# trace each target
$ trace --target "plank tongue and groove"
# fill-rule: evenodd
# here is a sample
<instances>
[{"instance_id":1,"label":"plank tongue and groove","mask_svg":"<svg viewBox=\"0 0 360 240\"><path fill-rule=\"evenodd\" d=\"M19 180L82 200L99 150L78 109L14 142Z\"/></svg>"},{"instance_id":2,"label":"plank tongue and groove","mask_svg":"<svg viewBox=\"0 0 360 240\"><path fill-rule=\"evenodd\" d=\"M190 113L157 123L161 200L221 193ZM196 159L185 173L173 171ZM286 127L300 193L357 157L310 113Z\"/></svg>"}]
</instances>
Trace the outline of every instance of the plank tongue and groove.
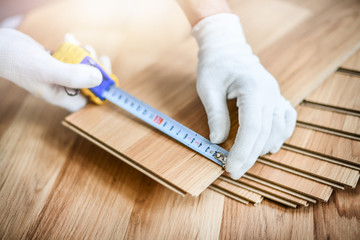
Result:
<instances>
[{"instance_id":1,"label":"plank tongue and groove","mask_svg":"<svg viewBox=\"0 0 360 240\"><path fill-rule=\"evenodd\" d=\"M218 179L211 185L213 185L224 190L232 193L235 194L241 198L243 198L255 204L256 205L260 203L263 199L263 197L259 194L248 190L230 183L220 179Z\"/></svg>"},{"instance_id":2,"label":"plank tongue and groove","mask_svg":"<svg viewBox=\"0 0 360 240\"><path fill-rule=\"evenodd\" d=\"M318 159L290 151L282 149L277 153L263 156L264 158L272 161L278 164L287 166L310 174L315 176L349 186L354 189L359 179L359 171L358 171L345 167Z\"/></svg>"},{"instance_id":3,"label":"plank tongue and groove","mask_svg":"<svg viewBox=\"0 0 360 240\"><path fill-rule=\"evenodd\" d=\"M352 111L360 112L360 80L359 76L352 75L338 72L334 74L328 79L318 88L308 96L306 97L306 101L308 101L320 104L332 106Z\"/></svg>"},{"instance_id":4,"label":"plank tongue and groove","mask_svg":"<svg viewBox=\"0 0 360 240\"><path fill-rule=\"evenodd\" d=\"M356 137L360 137L360 117L338 112L331 111L327 109L323 109L309 106L311 105L302 104L298 106L297 105L296 109L298 113L297 120L299 122L308 124L322 127L326 129L335 130L339 131L343 133L351 135L355 135Z\"/></svg>"},{"instance_id":5,"label":"plank tongue and groove","mask_svg":"<svg viewBox=\"0 0 360 240\"><path fill-rule=\"evenodd\" d=\"M272 188L245 178L240 178L237 182L250 186L259 190L281 198L291 202L305 206L308 206L308 202L305 200L292 195L276 189ZM222 175L222 178L227 178L226 176Z\"/></svg>"},{"instance_id":6,"label":"plank tongue and groove","mask_svg":"<svg viewBox=\"0 0 360 240\"><path fill-rule=\"evenodd\" d=\"M355 165L356 166L360 166L360 141L353 140L346 138L333 135L301 127L296 127L293 134L286 142L287 145L293 146L307 151L319 153L326 156Z\"/></svg>"},{"instance_id":7,"label":"plank tongue and groove","mask_svg":"<svg viewBox=\"0 0 360 240\"><path fill-rule=\"evenodd\" d=\"M258 162L246 173L256 177L284 187L308 196L316 198L327 202L332 192L332 188L327 185L310 180L306 178L289 173L275 168Z\"/></svg>"}]
</instances>

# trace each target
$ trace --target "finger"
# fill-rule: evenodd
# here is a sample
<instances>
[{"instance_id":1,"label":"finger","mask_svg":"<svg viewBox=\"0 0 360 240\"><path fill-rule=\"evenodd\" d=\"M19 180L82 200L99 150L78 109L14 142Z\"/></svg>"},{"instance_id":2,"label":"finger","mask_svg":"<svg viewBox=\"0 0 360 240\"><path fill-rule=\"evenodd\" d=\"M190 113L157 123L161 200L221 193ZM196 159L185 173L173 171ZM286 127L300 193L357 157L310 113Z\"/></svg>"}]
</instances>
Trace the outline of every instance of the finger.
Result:
<instances>
[{"instance_id":1,"label":"finger","mask_svg":"<svg viewBox=\"0 0 360 240\"><path fill-rule=\"evenodd\" d=\"M197 90L206 111L210 130L210 138L211 142L218 144L224 142L227 138L229 133L230 127L230 119L228 110L226 102L226 92L220 89L207 86L203 86L197 85Z\"/></svg>"},{"instance_id":2,"label":"finger","mask_svg":"<svg viewBox=\"0 0 360 240\"><path fill-rule=\"evenodd\" d=\"M82 64L70 64L61 62L49 56L48 64L44 71L48 71L46 76L49 76L49 83L52 83L63 86L76 89L89 88L97 86L102 83L102 74L98 69L88 65Z\"/></svg>"},{"instance_id":3,"label":"finger","mask_svg":"<svg viewBox=\"0 0 360 240\"><path fill-rule=\"evenodd\" d=\"M262 120L262 124L261 131L252 150L250 154L249 160L246 163L243 168L247 170L250 169L260 155L263 155L263 150L269 138L271 132L272 124L272 115L273 110L267 107L263 109L263 113L261 118Z\"/></svg>"},{"instance_id":4,"label":"finger","mask_svg":"<svg viewBox=\"0 0 360 240\"><path fill-rule=\"evenodd\" d=\"M262 113L261 108L261 104L257 103L257 99L256 95L254 95L243 103L238 97L237 103L239 110L239 127L235 142L228 156L226 167L226 171L228 171L234 179L238 179L241 176L246 172L246 163L250 156L252 150L260 134L262 125L261 117Z\"/></svg>"},{"instance_id":5,"label":"finger","mask_svg":"<svg viewBox=\"0 0 360 240\"><path fill-rule=\"evenodd\" d=\"M112 74L112 68L111 61L109 57L104 55L105 56L101 56L99 59L99 61L103 67L104 67L107 72L107 73Z\"/></svg>"},{"instance_id":6,"label":"finger","mask_svg":"<svg viewBox=\"0 0 360 240\"><path fill-rule=\"evenodd\" d=\"M285 113L285 126L284 137L284 141L289 138L292 134L295 128L296 124L297 114L296 110L292 107L288 101L287 100L287 105Z\"/></svg>"},{"instance_id":7,"label":"finger","mask_svg":"<svg viewBox=\"0 0 360 240\"><path fill-rule=\"evenodd\" d=\"M282 145L283 141L282 133L283 133L285 127L285 123L284 112L280 109L282 108L277 108L276 110L275 108L273 115L270 117L273 119L272 122L271 131L268 139L261 153L261 155L269 153L274 153L278 151Z\"/></svg>"},{"instance_id":8,"label":"finger","mask_svg":"<svg viewBox=\"0 0 360 240\"><path fill-rule=\"evenodd\" d=\"M64 108L71 112L74 112L82 108L86 105L87 101L85 97L81 95L72 96L68 96L64 90L65 89L61 86L55 85L50 85L46 86L46 91L43 91L43 93L41 97L51 104Z\"/></svg>"},{"instance_id":9,"label":"finger","mask_svg":"<svg viewBox=\"0 0 360 240\"><path fill-rule=\"evenodd\" d=\"M84 49L89 52L91 56L95 59L97 59L97 54L95 50L92 46L88 45L86 45L82 47L84 48Z\"/></svg>"},{"instance_id":10,"label":"finger","mask_svg":"<svg viewBox=\"0 0 360 240\"><path fill-rule=\"evenodd\" d=\"M296 123L296 118L297 114L294 108L290 104L289 102L283 99L278 109L275 111L271 135L263 150L271 153L275 153L279 151L286 139L290 137L295 127Z\"/></svg>"},{"instance_id":11,"label":"finger","mask_svg":"<svg viewBox=\"0 0 360 240\"><path fill-rule=\"evenodd\" d=\"M79 42L78 39L76 39L74 35L70 33L66 33L64 37L64 42L68 42L78 46L81 46L80 40Z\"/></svg>"}]
</instances>

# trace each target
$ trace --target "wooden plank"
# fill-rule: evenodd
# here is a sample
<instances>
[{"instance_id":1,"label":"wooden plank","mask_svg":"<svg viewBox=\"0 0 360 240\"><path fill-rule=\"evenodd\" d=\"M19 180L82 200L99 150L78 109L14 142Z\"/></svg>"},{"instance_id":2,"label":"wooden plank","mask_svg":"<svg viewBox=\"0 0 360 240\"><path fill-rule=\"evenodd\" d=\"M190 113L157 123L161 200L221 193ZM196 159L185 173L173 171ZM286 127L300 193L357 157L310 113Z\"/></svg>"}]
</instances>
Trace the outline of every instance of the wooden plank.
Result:
<instances>
[{"instance_id":1,"label":"wooden plank","mask_svg":"<svg viewBox=\"0 0 360 240\"><path fill-rule=\"evenodd\" d=\"M343 64L342 63L341 68L352 70L360 72L360 50L359 50Z\"/></svg>"},{"instance_id":2,"label":"wooden plank","mask_svg":"<svg viewBox=\"0 0 360 240\"><path fill-rule=\"evenodd\" d=\"M263 158L259 158L257 161L260 163L279 169L298 176L304 177L311 180L336 188L344 190L345 188L343 185L332 182L309 174L301 171L299 171L289 167L280 165L268 160Z\"/></svg>"},{"instance_id":3,"label":"wooden plank","mask_svg":"<svg viewBox=\"0 0 360 240\"><path fill-rule=\"evenodd\" d=\"M212 185L210 185L208 189L212 190L222 195L223 195L243 204L248 205L249 203L249 201L238 196L230 192L224 190L216 186Z\"/></svg>"},{"instance_id":4,"label":"wooden plank","mask_svg":"<svg viewBox=\"0 0 360 240\"><path fill-rule=\"evenodd\" d=\"M326 133L300 127L296 127L293 134L286 142L287 145L293 146L307 151L314 152L330 157L334 158L340 161L350 163L356 166L360 166L360 141L353 140L346 138L340 137Z\"/></svg>"},{"instance_id":5,"label":"wooden plank","mask_svg":"<svg viewBox=\"0 0 360 240\"><path fill-rule=\"evenodd\" d=\"M285 200L288 201L305 206L309 206L307 201L303 199L276 189L269 187L246 178L240 178L237 182L247 185L256 189L260 190L265 197L275 201L278 201L275 199L271 198L271 196L275 196ZM221 178L225 178L230 179L226 177L224 177L226 176L221 176ZM269 194L269 196L264 195L265 194Z\"/></svg>"},{"instance_id":6,"label":"wooden plank","mask_svg":"<svg viewBox=\"0 0 360 240\"><path fill-rule=\"evenodd\" d=\"M260 203L263 199L263 198L260 194L250 191L239 186L237 186L233 184L220 179L217 179L212 185L218 188L220 188L226 191L236 195L253 203L256 205Z\"/></svg>"},{"instance_id":7,"label":"wooden plank","mask_svg":"<svg viewBox=\"0 0 360 240\"><path fill-rule=\"evenodd\" d=\"M99 142L107 146L120 155L125 155L127 159L136 159L135 163L163 180L163 181L175 186L183 191L195 196L200 194L204 190L224 172L221 167L201 156L196 154L191 150L173 140L143 123L138 121L134 121L134 118L129 116L115 107L116 106L89 106L79 112L73 114L65 119L68 123L86 133ZM174 149L182 149L179 151L174 151ZM130 128L128 124L135 127Z\"/></svg>"},{"instance_id":8,"label":"wooden plank","mask_svg":"<svg viewBox=\"0 0 360 240\"><path fill-rule=\"evenodd\" d=\"M351 135L360 136L360 117L355 116L351 115L318 108L312 107L308 105L304 104L305 105L300 105L296 107L297 112L298 114L297 118L298 122L304 123L338 131Z\"/></svg>"},{"instance_id":9,"label":"wooden plank","mask_svg":"<svg viewBox=\"0 0 360 240\"><path fill-rule=\"evenodd\" d=\"M328 200L332 192L332 188L324 184L313 181L303 177L297 176L293 174L283 171L267 165L263 164L257 162L247 173L247 174L284 187L292 190L324 201Z\"/></svg>"},{"instance_id":10,"label":"wooden plank","mask_svg":"<svg viewBox=\"0 0 360 240\"><path fill-rule=\"evenodd\" d=\"M282 38L259 54L260 59L264 65L275 77L278 81L282 92L285 98L289 99L293 106L297 105L310 93L315 89L328 77L349 57L360 47L360 16L360 3L355 1L326 1L327 8L322 9L313 16L307 19ZM325 3L321 1L320 5ZM309 4L307 7L312 8Z\"/></svg>"},{"instance_id":11,"label":"wooden plank","mask_svg":"<svg viewBox=\"0 0 360 240\"><path fill-rule=\"evenodd\" d=\"M360 78L357 76L341 73L336 73L329 78L318 88L308 96L306 97L306 101L313 102L321 104L328 105L353 111L360 112L360 94L359 96L360 88Z\"/></svg>"},{"instance_id":12,"label":"wooden plank","mask_svg":"<svg viewBox=\"0 0 360 240\"><path fill-rule=\"evenodd\" d=\"M280 165L282 165L302 171L321 178L336 182L336 183L343 184L355 188L356 185L359 179L359 171L358 171L345 167L332 163L321 160L313 157L307 156L287 150L282 149L276 153L263 156L264 158L272 161Z\"/></svg>"},{"instance_id":13,"label":"wooden plank","mask_svg":"<svg viewBox=\"0 0 360 240\"><path fill-rule=\"evenodd\" d=\"M99 146L119 159L120 159L134 168L138 170L153 179L172 190L176 192L182 196L185 196L186 192L178 188L174 185L166 181L153 173L146 170L130 159L123 155L118 152L115 151L111 148L104 145L104 144L93 138L87 134L78 129L77 128L70 125L63 121L63 125L67 127L81 136L85 138L91 142Z\"/></svg>"},{"instance_id":14,"label":"wooden plank","mask_svg":"<svg viewBox=\"0 0 360 240\"><path fill-rule=\"evenodd\" d=\"M24 238L24 234L33 222L38 216L51 192L61 168L65 161L74 142L77 138L72 132L66 130L59 124L67 113L66 111L56 108L33 96L28 95L21 89L2 84L4 80L0 80L0 84L1 92L12 90L9 99L18 96L20 100L16 100L3 108L6 112L0 111L0 113L5 115L0 115L1 122L0 147L0 238L7 239L19 239ZM6 98L8 94L0 95L4 103L8 103Z\"/></svg>"}]
</instances>

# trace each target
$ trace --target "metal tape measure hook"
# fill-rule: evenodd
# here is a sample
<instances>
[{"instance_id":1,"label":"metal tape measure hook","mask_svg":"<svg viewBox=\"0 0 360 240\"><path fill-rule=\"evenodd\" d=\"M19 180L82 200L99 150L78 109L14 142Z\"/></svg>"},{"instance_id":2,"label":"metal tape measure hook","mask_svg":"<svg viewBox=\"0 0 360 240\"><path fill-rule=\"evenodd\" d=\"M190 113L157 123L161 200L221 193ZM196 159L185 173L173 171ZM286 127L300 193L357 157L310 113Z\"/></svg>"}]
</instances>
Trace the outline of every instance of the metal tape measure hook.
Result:
<instances>
[{"instance_id":1,"label":"metal tape measure hook","mask_svg":"<svg viewBox=\"0 0 360 240\"><path fill-rule=\"evenodd\" d=\"M79 94L80 90L78 89L76 89L64 87L65 91L66 92L68 96L75 96Z\"/></svg>"}]
</instances>

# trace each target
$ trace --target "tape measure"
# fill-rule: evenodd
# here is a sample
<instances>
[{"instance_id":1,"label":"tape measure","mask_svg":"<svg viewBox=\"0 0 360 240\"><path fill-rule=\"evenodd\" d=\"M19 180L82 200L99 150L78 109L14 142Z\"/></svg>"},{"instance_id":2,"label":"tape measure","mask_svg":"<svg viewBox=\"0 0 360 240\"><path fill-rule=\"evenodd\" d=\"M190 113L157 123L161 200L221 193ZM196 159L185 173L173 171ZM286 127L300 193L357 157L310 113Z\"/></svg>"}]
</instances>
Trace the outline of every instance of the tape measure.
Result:
<instances>
[{"instance_id":1,"label":"tape measure","mask_svg":"<svg viewBox=\"0 0 360 240\"><path fill-rule=\"evenodd\" d=\"M65 41L53 55L56 59L68 63L79 64L85 64L93 66L99 69L103 76L103 82L98 86L93 88L81 90L84 95L88 96L91 101L97 104L103 104L105 100L109 101L157 129L195 151L209 159L215 163L223 167L225 166L228 151L215 144L212 143L207 139L197 133L145 103L126 92L118 87L118 80L115 75L107 73L98 61L92 58L88 52L79 46L66 42Z\"/></svg>"}]
</instances>

